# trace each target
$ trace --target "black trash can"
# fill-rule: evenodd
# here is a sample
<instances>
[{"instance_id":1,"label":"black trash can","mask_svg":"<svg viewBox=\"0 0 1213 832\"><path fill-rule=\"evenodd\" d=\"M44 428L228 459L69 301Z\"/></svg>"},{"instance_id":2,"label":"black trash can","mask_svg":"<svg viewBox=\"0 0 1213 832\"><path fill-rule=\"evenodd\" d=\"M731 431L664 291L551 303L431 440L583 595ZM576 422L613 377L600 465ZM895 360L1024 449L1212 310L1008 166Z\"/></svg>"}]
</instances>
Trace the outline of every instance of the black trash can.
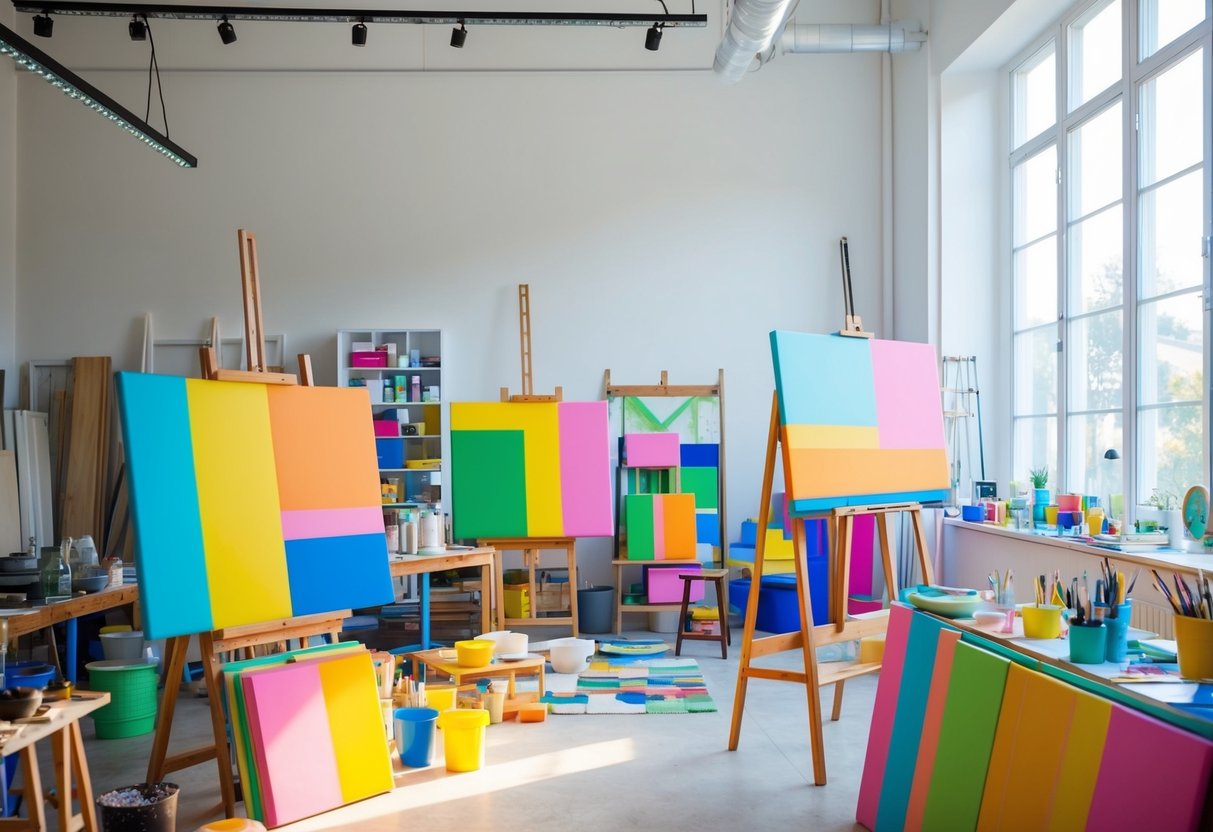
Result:
<instances>
[{"instance_id":1,"label":"black trash can","mask_svg":"<svg viewBox=\"0 0 1213 832\"><path fill-rule=\"evenodd\" d=\"M111 790L96 798L101 832L176 832L177 803L179 788L176 784L162 782L154 784L144 783Z\"/></svg>"},{"instance_id":2,"label":"black trash can","mask_svg":"<svg viewBox=\"0 0 1213 832\"><path fill-rule=\"evenodd\" d=\"M612 632L612 620L614 612L614 598L615 588L611 586L594 586L577 590L578 616L578 629L580 633L602 634Z\"/></svg>"}]
</instances>

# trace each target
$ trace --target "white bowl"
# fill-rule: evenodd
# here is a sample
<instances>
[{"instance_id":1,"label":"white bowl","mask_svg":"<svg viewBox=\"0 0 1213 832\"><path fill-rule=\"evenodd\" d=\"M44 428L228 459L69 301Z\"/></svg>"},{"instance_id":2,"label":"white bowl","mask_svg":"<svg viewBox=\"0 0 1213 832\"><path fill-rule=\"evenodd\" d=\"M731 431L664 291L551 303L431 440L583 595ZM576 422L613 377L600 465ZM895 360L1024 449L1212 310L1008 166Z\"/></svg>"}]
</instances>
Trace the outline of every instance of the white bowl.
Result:
<instances>
[{"instance_id":1,"label":"white bowl","mask_svg":"<svg viewBox=\"0 0 1213 832\"><path fill-rule=\"evenodd\" d=\"M495 641L495 656L504 658L523 657L528 654L529 638L527 634L508 631L495 631L476 637L480 640Z\"/></svg>"},{"instance_id":2,"label":"white bowl","mask_svg":"<svg viewBox=\"0 0 1213 832\"><path fill-rule=\"evenodd\" d=\"M583 672L588 666L590 658L595 650L595 641L587 639L568 638L555 640L550 643L549 650L550 661L555 672L571 674Z\"/></svg>"}]
</instances>

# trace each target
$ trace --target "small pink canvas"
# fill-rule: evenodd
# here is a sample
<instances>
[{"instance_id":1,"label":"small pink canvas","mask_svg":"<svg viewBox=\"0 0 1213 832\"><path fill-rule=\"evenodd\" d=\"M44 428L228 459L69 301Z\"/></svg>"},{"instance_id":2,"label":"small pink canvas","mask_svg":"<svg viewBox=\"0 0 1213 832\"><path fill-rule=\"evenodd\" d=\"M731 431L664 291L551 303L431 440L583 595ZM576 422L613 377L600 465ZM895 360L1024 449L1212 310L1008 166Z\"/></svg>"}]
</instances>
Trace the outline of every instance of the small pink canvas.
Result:
<instances>
[{"instance_id":1,"label":"small pink canvas","mask_svg":"<svg viewBox=\"0 0 1213 832\"><path fill-rule=\"evenodd\" d=\"M624 463L627 468L660 468L675 467L680 464L680 440L677 433L639 433L624 435Z\"/></svg>"},{"instance_id":2,"label":"small pink canvas","mask_svg":"<svg viewBox=\"0 0 1213 832\"><path fill-rule=\"evenodd\" d=\"M692 563L685 566L673 567L648 567L646 571L647 595L649 604L664 603L681 603L682 599L684 582L677 576L681 573L701 571L698 563ZM690 599L692 603L704 600L704 581L692 581Z\"/></svg>"}]
</instances>

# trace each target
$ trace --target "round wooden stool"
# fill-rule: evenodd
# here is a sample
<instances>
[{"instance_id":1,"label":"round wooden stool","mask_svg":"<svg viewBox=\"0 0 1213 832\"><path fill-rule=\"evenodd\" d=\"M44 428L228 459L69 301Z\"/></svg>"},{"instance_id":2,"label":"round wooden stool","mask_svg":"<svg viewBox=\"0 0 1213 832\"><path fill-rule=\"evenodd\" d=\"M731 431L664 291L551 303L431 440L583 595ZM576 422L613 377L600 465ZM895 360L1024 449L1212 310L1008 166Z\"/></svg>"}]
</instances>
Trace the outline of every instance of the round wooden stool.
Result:
<instances>
[{"instance_id":1,"label":"round wooden stool","mask_svg":"<svg viewBox=\"0 0 1213 832\"><path fill-rule=\"evenodd\" d=\"M720 569L704 569L693 572L679 573L677 577L683 581L683 590L675 652L676 657L680 655L683 640L719 640L723 659L727 659L727 645L731 643L731 635L728 623L728 592L727 587L728 569ZM718 606L719 634L688 632L686 626L692 581L706 582L710 581L715 584Z\"/></svg>"}]
</instances>

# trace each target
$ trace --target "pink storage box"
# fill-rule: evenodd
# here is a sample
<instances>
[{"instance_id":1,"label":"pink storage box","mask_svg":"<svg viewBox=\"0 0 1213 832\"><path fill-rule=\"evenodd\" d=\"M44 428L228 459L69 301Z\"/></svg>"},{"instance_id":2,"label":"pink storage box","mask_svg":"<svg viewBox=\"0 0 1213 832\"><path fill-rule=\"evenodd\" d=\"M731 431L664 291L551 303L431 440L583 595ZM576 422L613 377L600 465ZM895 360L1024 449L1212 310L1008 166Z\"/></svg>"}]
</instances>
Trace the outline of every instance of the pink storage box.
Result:
<instances>
[{"instance_id":1,"label":"pink storage box","mask_svg":"<svg viewBox=\"0 0 1213 832\"><path fill-rule=\"evenodd\" d=\"M387 366L387 360L388 356L386 351L360 351L351 353L351 367L364 367L381 368Z\"/></svg>"},{"instance_id":2,"label":"pink storage box","mask_svg":"<svg viewBox=\"0 0 1213 832\"><path fill-rule=\"evenodd\" d=\"M646 565L645 578L648 603L682 603L683 581L677 577L680 573L700 571L701 566L694 561L681 566L654 566ZM690 599L692 603L704 600L704 583L700 581L692 581L691 586Z\"/></svg>"},{"instance_id":3,"label":"pink storage box","mask_svg":"<svg viewBox=\"0 0 1213 832\"><path fill-rule=\"evenodd\" d=\"M395 420L377 420L373 420L374 432L375 437L397 437L401 435L399 422Z\"/></svg>"}]
</instances>

